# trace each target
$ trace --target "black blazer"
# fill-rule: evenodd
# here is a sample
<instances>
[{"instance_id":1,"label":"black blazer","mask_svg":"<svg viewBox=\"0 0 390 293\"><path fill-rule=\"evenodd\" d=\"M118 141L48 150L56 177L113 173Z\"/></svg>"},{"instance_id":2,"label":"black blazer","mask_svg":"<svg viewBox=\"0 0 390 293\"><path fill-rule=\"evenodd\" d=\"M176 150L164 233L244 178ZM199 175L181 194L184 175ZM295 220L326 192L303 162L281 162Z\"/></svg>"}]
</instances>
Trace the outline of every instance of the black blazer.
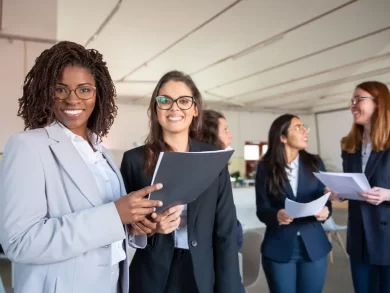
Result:
<instances>
[{"instance_id":1,"label":"black blazer","mask_svg":"<svg viewBox=\"0 0 390 293\"><path fill-rule=\"evenodd\" d=\"M349 201L348 229L347 234L347 250L351 259L356 261L378 265L390 265L390 202L384 202L377 206L361 201ZM366 165L365 174L371 186L380 187L390 189L390 150L378 152L372 152ZM362 158L361 151L359 150L355 153L350 154L344 151L342 152L343 172L362 173Z\"/></svg>"},{"instance_id":2,"label":"black blazer","mask_svg":"<svg viewBox=\"0 0 390 293\"><path fill-rule=\"evenodd\" d=\"M198 199L188 205L187 216L189 249L192 257L193 269L199 293L235 293L240 292L241 281L238 260L237 233L237 222L235 206L233 200L230 177L226 166L219 176ZM163 293L166 283L174 250L174 233L166 235L156 234L148 238L148 243L146 249L137 249L130 266L130 292L141 293ZM127 151L124 155L121 168L125 186L128 192L140 189L151 184L152 177L144 173L144 146ZM190 140L190 152L217 150L214 146L202 143L194 140Z\"/></svg>"},{"instance_id":3,"label":"black blazer","mask_svg":"<svg viewBox=\"0 0 390 293\"><path fill-rule=\"evenodd\" d=\"M303 203L309 202L318 198L324 194L324 185L313 175L311 171L304 167L300 156L299 165L297 196L295 198L290 184L286 181L284 193L283 190L278 198L269 194L266 181L267 171L267 165L263 162L259 162L256 177L256 193L257 215L260 221L267 226L261 250L263 256L274 261L281 262L289 262L292 258L294 239L299 231L308 253L310 259L314 261L326 256L331 249L331 245L328 240L321 223L314 217L309 217L296 219L288 225L279 225L277 218L277 212L281 209L285 209L285 199L288 198L291 200ZM320 159L318 169L324 171L324 165ZM331 215L332 209L330 201L326 204L328 207Z\"/></svg>"}]
</instances>

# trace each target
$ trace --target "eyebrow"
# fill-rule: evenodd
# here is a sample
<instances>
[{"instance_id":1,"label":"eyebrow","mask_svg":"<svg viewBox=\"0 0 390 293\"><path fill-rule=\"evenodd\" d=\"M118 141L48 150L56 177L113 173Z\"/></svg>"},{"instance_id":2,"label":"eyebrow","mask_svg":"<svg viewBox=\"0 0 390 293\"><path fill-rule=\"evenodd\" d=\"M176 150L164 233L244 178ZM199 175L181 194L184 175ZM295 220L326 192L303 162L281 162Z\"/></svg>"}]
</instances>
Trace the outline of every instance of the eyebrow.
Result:
<instances>
[{"instance_id":1,"label":"eyebrow","mask_svg":"<svg viewBox=\"0 0 390 293\"><path fill-rule=\"evenodd\" d=\"M82 83L80 84L76 85L78 86L89 85L94 86L90 83ZM58 85L62 85L68 87L68 85L63 83L57 82Z\"/></svg>"}]
</instances>

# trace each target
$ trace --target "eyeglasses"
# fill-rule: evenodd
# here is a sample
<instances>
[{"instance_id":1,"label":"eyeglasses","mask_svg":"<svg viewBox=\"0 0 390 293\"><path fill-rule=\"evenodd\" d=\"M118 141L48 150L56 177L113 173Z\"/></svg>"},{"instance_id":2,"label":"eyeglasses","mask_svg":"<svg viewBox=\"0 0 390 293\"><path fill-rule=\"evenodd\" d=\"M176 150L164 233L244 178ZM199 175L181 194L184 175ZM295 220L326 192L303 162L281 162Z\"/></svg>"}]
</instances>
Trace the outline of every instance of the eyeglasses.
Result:
<instances>
[{"instance_id":1,"label":"eyeglasses","mask_svg":"<svg viewBox=\"0 0 390 293\"><path fill-rule=\"evenodd\" d=\"M176 102L177 105L179 109L183 110L187 110L191 108L194 103L196 104L196 103L193 97L189 96L180 96L179 98L175 99L172 98L166 95L161 95L156 97L157 106L161 109L164 110L169 110L174 106L172 105Z\"/></svg>"},{"instance_id":2,"label":"eyeglasses","mask_svg":"<svg viewBox=\"0 0 390 293\"><path fill-rule=\"evenodd\" d=\"M306 125L302 124L298 124L300 125L296 125L291 128L298 132L303 133L305 132L308 133L310 132L310 127Z\"/></svg>"},{"instance_id":3,"label":"eyeglasses","mask_svg":"<svg viewBox=\"0 0 390 293\"><path fill-rule=\"evenodd\" d=\"M373 100L376 98L372 97L353 97L349 102L349 106L358 104L359 103L362 101L367 100Z\"/></svg>"},{"instance_id":4,"label":"eyeglasses","mask_svg":"<svg viewBox=\"0 0 390 293\"><path fill-rule=\"evenodd\" d=\"M96 87L91 85L85 85L78 87L74 89L70 89L68 88L69 87L57 85L55 89L55 97L58 99L62 100L66 100L69 96L72 91L74 91L77 97L82 100L87 100L92 98L93 97L96 90Z\"/></svg>"}]
</instances>

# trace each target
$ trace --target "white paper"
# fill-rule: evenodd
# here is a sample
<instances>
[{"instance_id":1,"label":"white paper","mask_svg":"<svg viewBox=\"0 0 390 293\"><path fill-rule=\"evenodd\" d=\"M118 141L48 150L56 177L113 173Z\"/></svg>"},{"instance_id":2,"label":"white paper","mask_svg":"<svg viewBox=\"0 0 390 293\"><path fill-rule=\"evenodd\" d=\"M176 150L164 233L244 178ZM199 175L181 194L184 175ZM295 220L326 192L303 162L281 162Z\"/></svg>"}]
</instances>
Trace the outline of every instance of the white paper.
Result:
<instances>
[{"instance_id":1,"label":"white paper","mask_svg":"<svg viewBox=\"0 0 390 293\"><path fill-rule=\"evenodd\" d=\"M286 212L290 217L295 218L300 218L304 217L313 216L319 212L325 205L329 198L330 194L330 192L327 193L314 201L307 203L299 203L286 198L285 203L285 208Z\"/></svg>"},{"instance_id":2,"label":"white paper","mask_svg":"<svg viewBox=\"0 0 390 293\"><path fill-rule=\"evenodd\" d=\"M361 173L341 173L326 172L314 173L314 175L327 187L331 190L337 193L344 199L354 200L358 200L363 201L362 197L358 193L364 192L371 189L365 174Z\"/></svg>"}]
</instances>

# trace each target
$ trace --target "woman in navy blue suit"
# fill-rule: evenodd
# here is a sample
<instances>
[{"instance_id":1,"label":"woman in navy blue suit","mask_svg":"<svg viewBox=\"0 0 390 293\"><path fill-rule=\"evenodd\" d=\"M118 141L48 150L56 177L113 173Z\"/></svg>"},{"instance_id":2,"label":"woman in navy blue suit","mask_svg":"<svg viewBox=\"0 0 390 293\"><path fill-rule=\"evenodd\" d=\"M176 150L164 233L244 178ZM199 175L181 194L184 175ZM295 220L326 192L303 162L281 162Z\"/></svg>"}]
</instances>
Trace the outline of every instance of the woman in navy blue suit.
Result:
<instances>
[{"instance_id":1,"label":"woman in navy blue suit","mask_svg":"<svg viewBox=\"0 0 390 293\"><path fill-rule=\"evenodd\" d=\"M268 284L271 293L321 293L323 289L327 270L327 255L332 248L321 225L331 214L331 205L328 201L326 206L314 216L304 218L294 219L285 212L285 198L302 203L310 202L324 195L324 186L312 173L316 171L324 171L324 166L320 158L305 151L308 144L308 129L297 116L286 114L279 117L272 123L269 133L268 150L258 165L256 177L256 191L257 217L267 226L261 250L263 267Z\"/></svg>"},{"instance_id":2,"label":"woman in navy blue suit","mask_svg":"<svg viewBox=\"0 0 390 293\"><path fill-rule=\"evenodd\" d=\"M390 293L390 153L390 95L388 87L382 83L374 81L370 81L359 84L354 91L350 106L354 121L350 132L341 142L342 150L343 168L344 172L360 173L364 172L370 184L373 188L361 194L365 201L349 201L349 208L347 242L347 250L349 254L352 276L355 292L360 293Z\"/></svg>"}]
</instances>

